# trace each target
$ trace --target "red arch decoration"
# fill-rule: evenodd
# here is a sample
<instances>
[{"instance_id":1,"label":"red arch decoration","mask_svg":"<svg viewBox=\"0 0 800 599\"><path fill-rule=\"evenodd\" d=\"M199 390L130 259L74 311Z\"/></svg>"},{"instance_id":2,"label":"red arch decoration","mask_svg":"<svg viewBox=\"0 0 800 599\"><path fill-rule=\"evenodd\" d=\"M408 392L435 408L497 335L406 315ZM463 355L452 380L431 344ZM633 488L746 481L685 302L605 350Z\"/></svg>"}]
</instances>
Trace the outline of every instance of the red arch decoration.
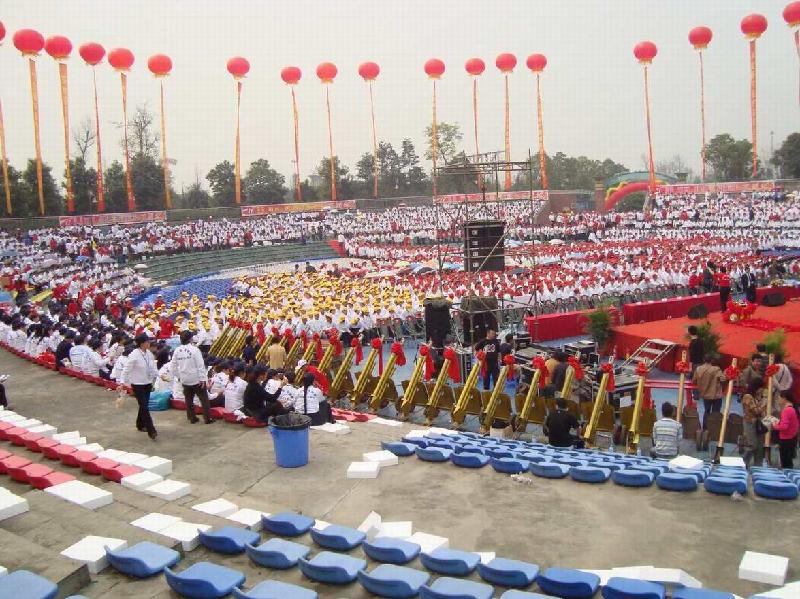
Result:
<instances>
[{"instance_id":1,"label":"red arch decoration","mask_svg":"<svg viewBox=\"0 0 800 599\"><path fill-rule=\"evenodd\" d=\"M609 188L606 193L605 208L608 211L612 210L618 202L629 194L649 190L649 181L627 181L622 183L616 187ZM663 181L657 180L656 184L663 184Z\"/></svg>"}]
</instances>

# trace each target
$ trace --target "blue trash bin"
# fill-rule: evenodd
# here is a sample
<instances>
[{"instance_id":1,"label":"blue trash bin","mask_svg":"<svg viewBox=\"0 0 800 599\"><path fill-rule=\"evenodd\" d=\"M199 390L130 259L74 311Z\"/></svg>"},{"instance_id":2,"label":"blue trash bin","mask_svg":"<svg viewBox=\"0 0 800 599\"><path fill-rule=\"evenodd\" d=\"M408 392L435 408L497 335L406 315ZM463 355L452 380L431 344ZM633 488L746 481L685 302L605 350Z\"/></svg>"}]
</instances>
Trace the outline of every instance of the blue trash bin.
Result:
<instances>
[{"instance_id":1,"label":"blue trash bin","mask_svg":"<svg viewBox=\"0 0 800 599\"><path fill-rule=\"evenodd\" d=\"M269 422L269 430L272 436L276 463L279 467L290 468L300 467L306 465L309 459L309 427L311 420L308 416L293 414L294 424L283 424L282 420L288 416L282 416L271 418Z\"/></svg>"}]
</instances>

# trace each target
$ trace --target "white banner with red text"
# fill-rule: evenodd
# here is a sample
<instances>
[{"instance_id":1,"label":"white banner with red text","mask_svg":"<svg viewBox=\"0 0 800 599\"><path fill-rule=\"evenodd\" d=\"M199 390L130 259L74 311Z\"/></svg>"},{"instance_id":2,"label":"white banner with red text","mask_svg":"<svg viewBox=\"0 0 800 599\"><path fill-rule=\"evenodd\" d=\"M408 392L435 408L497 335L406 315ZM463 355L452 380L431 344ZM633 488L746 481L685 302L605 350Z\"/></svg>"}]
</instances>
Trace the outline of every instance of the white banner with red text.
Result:
<instances>
[{"instance_id":1,"label":"white banner with red text","mask_svg":"<svg viewBox=\"0 0 800 599\"><path fill-rule=\"evenodd\" d=\"M754 192L769 192L776 189L776 182L771 180L764 181L728 182L699 184L684 184L662 185L657 186L657 192L661 194L670 194L674 195L689 194L712 193L731 193Z\"/></svg>"},{"instance_id":2,"label":"white banner with red text","mask_svg":"<svg viewBox=\"0 0 800 599\"><path fill-rule=\"evenodd\" d=\"M549 195L548 190L529 190L527 191L497 192L487 192L485 195L481 193L440 195L434 197L434 204L472 203L476 203L484 201L516 201L523 200L548 201Z\"/></svg>"},{"instance_id":3,"label":"white banner with red text","mask_svg":"<svg viewBox=\"0 0 800 599\"><path fill-rule=\"evenodd\" d=\"M141 212L119 213L105 213L86 215L59 216L59 226L63 227L76 226L99 226L119 224L137 224L151 222L161 222L166 221L166 211L139 211Z\"/></svg>"}]
</instances>

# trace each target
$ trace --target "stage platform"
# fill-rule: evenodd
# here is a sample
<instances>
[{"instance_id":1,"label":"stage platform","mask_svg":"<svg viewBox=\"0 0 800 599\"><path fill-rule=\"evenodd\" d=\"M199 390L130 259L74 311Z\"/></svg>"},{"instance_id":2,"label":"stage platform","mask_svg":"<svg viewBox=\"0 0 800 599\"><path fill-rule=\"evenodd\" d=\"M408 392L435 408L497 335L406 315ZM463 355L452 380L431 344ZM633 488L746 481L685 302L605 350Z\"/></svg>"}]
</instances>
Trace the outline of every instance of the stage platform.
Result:
<instances>
[{"instance_id":1,"label":"stage platform","mask_svg":"<svg viewBox=\"0 0 800 599\"><path fill-rule=\"evenodd\" d=\"M687 328L693 324L698 325L705 322L701 319L677 318L631 325L614 327L614 337L612 343L616 345L618 356L622 357L634 352L645 340L657 338L677 343L679 347L661 361L658 369L673 373L676 362L680 360L680 351L688 347ZM721 336L721 353L726 364L735 356L742 367L746 364L756 345L762 341L768 331L722 322L722 313L714 313L707 316L714 328ZM800 326L800 301L795 300L779 307L771 307L759 306L753 318L796 327ZM800 332L786 333L786 346L788 353L788 362L794 377L794 385L793 390L795 398L800 398L800 369L797 364L800 359Z\"/></svg>"}]
</instances>

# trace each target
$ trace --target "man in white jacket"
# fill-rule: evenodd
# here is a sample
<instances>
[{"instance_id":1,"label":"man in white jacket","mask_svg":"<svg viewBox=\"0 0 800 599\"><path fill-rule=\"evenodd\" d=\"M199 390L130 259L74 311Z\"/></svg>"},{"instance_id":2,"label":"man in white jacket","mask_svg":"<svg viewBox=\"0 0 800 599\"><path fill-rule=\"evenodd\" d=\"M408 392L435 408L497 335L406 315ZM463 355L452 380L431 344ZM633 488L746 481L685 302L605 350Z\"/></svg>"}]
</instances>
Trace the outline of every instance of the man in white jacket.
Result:
<instances>
[{"instance_id":1,"label":"man in white jacket","mask_svg":"<svg viewBox=\"0 0 800 599\"><path fill-rule=\"evenodd\" d=\"M140 334L135 339L136 349L132 350L125 364L121 380L131 385L131 387L139 405L136 426L138 431L146 431L151 439L155 441L157 434L149 410L149 400L152 384L157 374L157 370L153 356L150 350L150 338L145 334Z\"/></svg>"},{"instance_id":2,"label":"man in white jacket","mask_svg":"<svg viewBox=\"0 0 800 599\"><path fill-rule=\"evenodd\" d=\"M194 397L197 396L201 403L204 419L206 424L214 423L210 413L210 405L207 390L207 371L201 351L191 343L194 336L192 332L187 330L180 333L181 346L175 349L171 363L171 371L175 380L181 384L184 392L187 414L187 418L190 423L195 423L199 420L194 413Z\"/></svg>"}]
</instances>

